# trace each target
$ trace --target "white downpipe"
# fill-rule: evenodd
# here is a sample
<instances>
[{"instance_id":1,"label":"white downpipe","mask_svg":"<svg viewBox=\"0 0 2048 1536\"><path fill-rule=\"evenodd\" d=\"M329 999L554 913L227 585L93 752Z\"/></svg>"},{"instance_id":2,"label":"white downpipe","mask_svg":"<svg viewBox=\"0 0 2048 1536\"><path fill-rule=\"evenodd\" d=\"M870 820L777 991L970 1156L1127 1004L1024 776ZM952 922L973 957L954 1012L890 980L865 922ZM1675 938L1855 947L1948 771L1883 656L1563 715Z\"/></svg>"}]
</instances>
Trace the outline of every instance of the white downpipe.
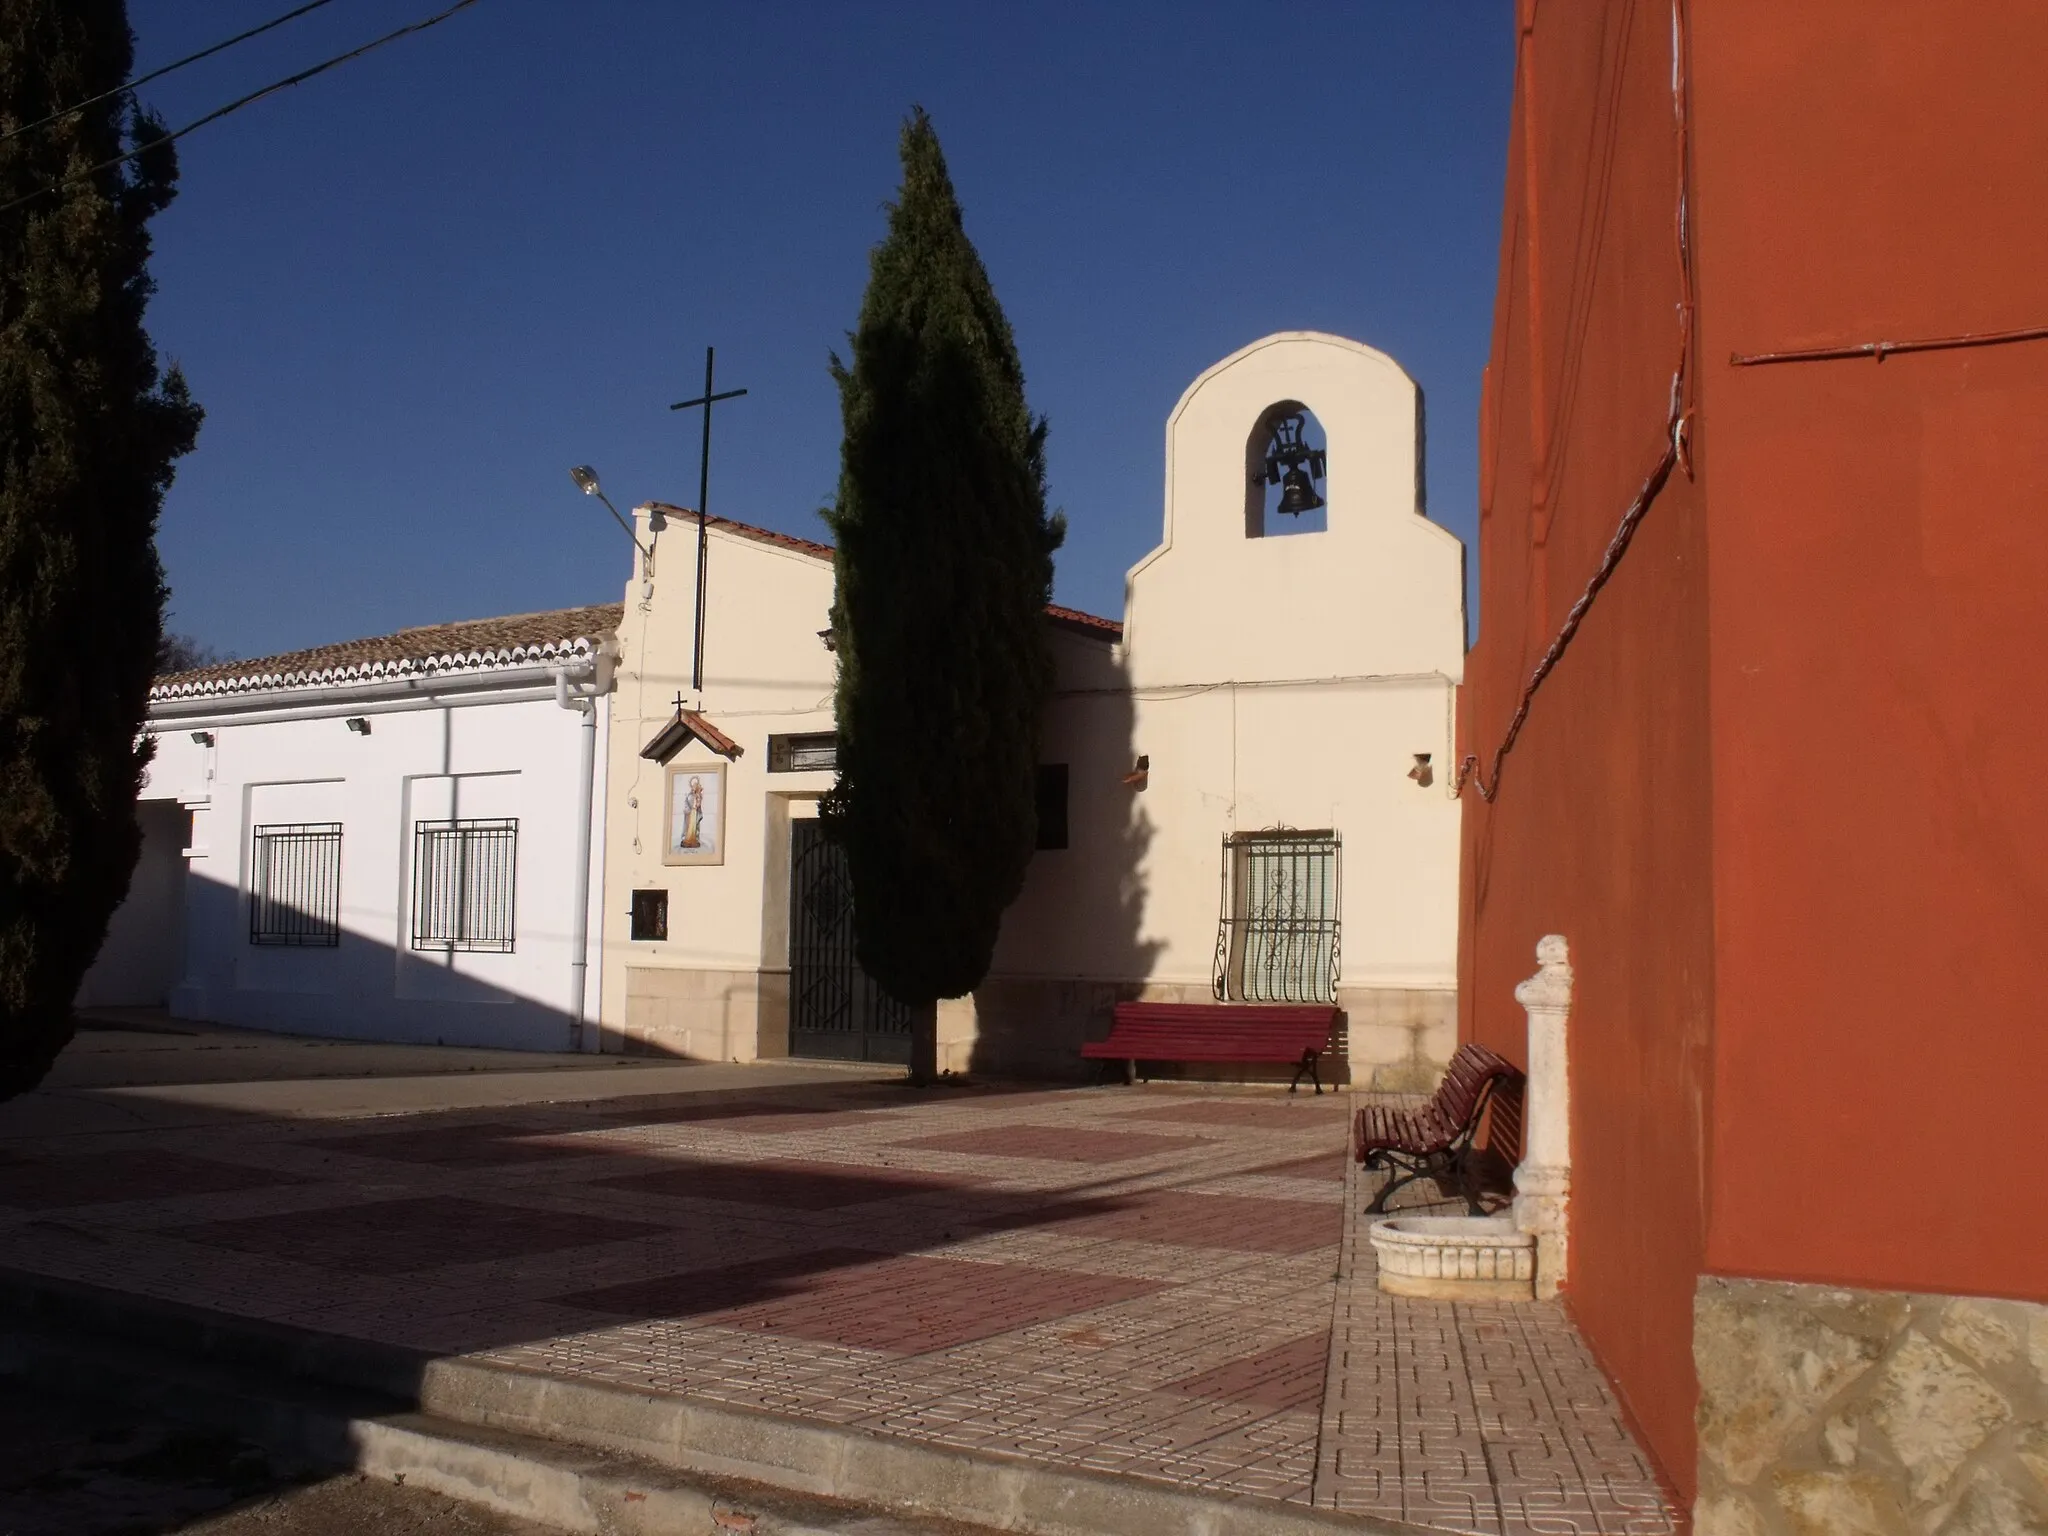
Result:
<instances>
[{"instance_id":1,"label":"white downpipe","mask_svg":"<svg viewBox=\"0 0 2048 1536\"><path fill-rule=\"evenodd\" d=\"M572 1013L570 1050L583 1052L587 1005L589 916L591 888L591 827L595 795L596 696L572 696L567 671L555 673L557 705L580 712L578 804L570 964Z\"/></svg>"}]
</instances>

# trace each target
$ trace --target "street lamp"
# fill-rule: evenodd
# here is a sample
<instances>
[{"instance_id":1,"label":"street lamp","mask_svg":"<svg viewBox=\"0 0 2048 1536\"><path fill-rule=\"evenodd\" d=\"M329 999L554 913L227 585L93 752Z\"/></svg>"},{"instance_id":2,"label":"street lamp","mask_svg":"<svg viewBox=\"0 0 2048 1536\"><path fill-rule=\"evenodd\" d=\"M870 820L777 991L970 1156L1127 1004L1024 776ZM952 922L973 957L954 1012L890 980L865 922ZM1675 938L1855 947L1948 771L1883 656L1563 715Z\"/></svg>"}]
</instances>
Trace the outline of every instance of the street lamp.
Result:
<instances>
[{"instance_id":1,"label":"street lamp","mask_svg":"<svg viewBox=\"0 0 2048 1536\"><path fill-rule=\"evenodd\" d=\"M575 484L587 495L597 497L632 540L646 562L646 568L650 573L654 557L652 549L640 542L632 525L618 510L603 493L597 473L593 467L585 465L571 467L569 472Z\"/></svg>"}]
</instances>

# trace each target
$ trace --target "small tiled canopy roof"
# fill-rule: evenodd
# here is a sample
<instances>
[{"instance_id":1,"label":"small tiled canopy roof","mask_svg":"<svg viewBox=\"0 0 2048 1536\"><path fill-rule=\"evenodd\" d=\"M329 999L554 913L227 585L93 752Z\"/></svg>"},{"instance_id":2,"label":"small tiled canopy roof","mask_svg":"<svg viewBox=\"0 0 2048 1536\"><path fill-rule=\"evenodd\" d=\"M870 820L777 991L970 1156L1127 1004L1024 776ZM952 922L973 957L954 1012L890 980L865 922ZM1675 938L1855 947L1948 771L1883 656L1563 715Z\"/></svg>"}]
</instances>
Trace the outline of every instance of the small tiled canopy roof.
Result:
<instances>
[{"instance_id":1,"label":"small tiled canopy roof","mask_svg":"<svg viewBox=\"0 0 2048 1536\"><path fill-rule=\"evenodd\" d=\"M622 617L622 604L613 603L420 627L273 656L234 661L159 677L151 689L151 700L248 692L274 688L369 681L381 678L534 663L588 655L614 636Z\"/></svg>"},{"instance_id":2,"label":"small tiled canopy roof","mask_svg":"<svg viewBox=\"0 0 2048 1536\"><path fill-rule=\"evenodd\" d=\"M640 756L665 765L690 739L695 739L711 750L729 759L737 759L745 750L700 714L679 706L672 719L641 751Z\"/></svg>"},{"instance_id":3,"label":"small tiled canopy roof","mask_svg":"<svg viewBox=\"0 0 2048 1536\"><path fill-rule=\"evenodd\" d=\"M707 526L739 537L828 561L833 558L834 551L830 545L762 528L714 515L708 515L705 520ZM1121 623L1050 603L1046 610L1048 620L1056 627L1087 638L1113 643L1122 637ZM698 515L694 510L663 502L649 502L647 507L680 524L694 525Z\"/></svg>"}]
</instances>

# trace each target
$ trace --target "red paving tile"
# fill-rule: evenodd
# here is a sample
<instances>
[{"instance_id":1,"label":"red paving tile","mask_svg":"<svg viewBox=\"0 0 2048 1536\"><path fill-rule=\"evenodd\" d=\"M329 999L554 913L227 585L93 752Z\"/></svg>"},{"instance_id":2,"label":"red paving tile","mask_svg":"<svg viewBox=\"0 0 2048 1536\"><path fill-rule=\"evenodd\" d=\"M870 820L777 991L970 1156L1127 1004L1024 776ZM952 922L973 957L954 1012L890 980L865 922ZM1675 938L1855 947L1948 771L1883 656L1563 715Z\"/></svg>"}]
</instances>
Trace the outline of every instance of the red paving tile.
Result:
<instances>
[{"instance_id":1,"label":"red paving tile","mask_svg":"<svg viewBox=\"0 0 2048 1536\"><path fill-rule=\"evenodd\" d=\"M665 1158L667 1166L646 1172L594 1180L593 1186L649 1194L718 1201L806 1212L828 1211L911 1195L962 1187L968 1181L938 1176L875 1170L835 1163L786 1160L735 1163Z\"/></svg>"},{"instance_id":2,"label":"red paving tile","mask_svg":"<svg viewBox=\"0 0 2048 1536\"><path fill-rule=\"evenodd\" d=\"M444 1196L428 1196L207 1223L171 1230L165 1234L188 1242L364 1275L402 1274L460 1264L525 1257L661 1233L668 1229L643 1223Z\"/></svg>"},{"instance_id":3,"label":"red paving tile","mask_svg":"<svg viewBox=\"0 0 2048 1536\"><path fill-rule=\"evenodd\" d=\"M700 1323L909 1356L942 1350L1145 1295L1164 1287L1160 1282L1031 1267L833 1249L554 1297L555 1304L635 1318L694 1319Z\"/></svg>"},{"instance_id":4,"label":"red paving tile","mask_svg":"<svg viewBox=\"0 0 2048 1536\"><path fill-rule=\"evenodd\" d=\"M1318 1407L1323 1397L1329 1350L1328 1333L1315 1333L1167 1384L1164 1390L1184 1396L1282 1409Z\"/></svg>"},{"instance_id":5,"label":"red paving tile","mask_svg":"<svg viewBox=\"0 0 2048 1536\"><path fill-rule=\"evenodd\" d=\"M1117 1116L1118 1122L1153 1122L1286 1131L1326 1130L1335 1135L1344 1135L1347 1125L1345 1101L1330 1095L1327 1109L1312 1098L1305 1102L1276 1103L1230 1098L1186 1098Z\"/></svg>"},{"instance_id":6,"label":"red paving tile","mask_svg":"<svg viewBox=\"0 0 2048 1536\"><path fill-rule=\"evenodd\" d=\"M617 1151L621 1149L599 1143L541 1139L527 1126L500 1122L376 1133L346 1137L309 1139L300 1145L392 1161L451 1168L512 1165Z\"/></svg>"},{"instance_id":7,"label":"red paving tile","mask_svg":"<svg viewBox=\"0 0 2048 1536\"><path fill-rule=\"evenodd\" d=\"M1308 1179L1341 1183L1345 1178L1347 1149L1339 1148L1333 1151L1271 1164L1264 1164L1244 1170L1247 1175Z\"/></svg>"},{"instance_id":8,"label":"red paving tile","mask_svg":"<svg viewBox=\"0 0 2048 1536\"><path fill-rule=\"evenodd\" d=\"M787 1134L800 1131L840 1130L902 1122L902 1118L879 1105L869 1108L829 1108L759 1102L724 1104L695 1103L607 1112L607 1119L630 1125L703 1124L719 1129L758 1134Z\"/></svg>"},{"instance_id":9,"label":"red paving tile","mask_svg":"<svg viewBox=\"0 0 2048 1536\"><path fill-rule=\"evenodd\" d=\"M112 1151L60 1158L11 1158L0 1162L0 1206L34 1210L57 1209L107 1203L243 1191L317 1182L279 1170L222 1163L167 1151Z\"/></svg>"},{"instance_id":10,"label":"red paving tile","mask_svg":"<svg viewBox=\"0 0 2048 1536\"><path fill-rule=\"evenodd\" d=\"M1205 1139L1025 1124L930 1136L892 1142L889 1146L1036 1160L1096 1164L1132 1160L1184 1149L1207 1146Z\"/></svg>"},{"instance_id":11,"label":"red paving tile","mask_svg":"<svg viewBox=\"0 0 2048 1536\"><path fill-rule=\"evenodd\" d=\"M1077 1199L978 1220L973 1224L992 1231L1036 1227L1070 1236L1118 1239L1244 1253L1301 1254L1338 1243L1342 1235L1343 1208L1338 1204L1188 1193L1175 1190L1145 1190L1117 1196Z\"/></svg>"}]
</instances>

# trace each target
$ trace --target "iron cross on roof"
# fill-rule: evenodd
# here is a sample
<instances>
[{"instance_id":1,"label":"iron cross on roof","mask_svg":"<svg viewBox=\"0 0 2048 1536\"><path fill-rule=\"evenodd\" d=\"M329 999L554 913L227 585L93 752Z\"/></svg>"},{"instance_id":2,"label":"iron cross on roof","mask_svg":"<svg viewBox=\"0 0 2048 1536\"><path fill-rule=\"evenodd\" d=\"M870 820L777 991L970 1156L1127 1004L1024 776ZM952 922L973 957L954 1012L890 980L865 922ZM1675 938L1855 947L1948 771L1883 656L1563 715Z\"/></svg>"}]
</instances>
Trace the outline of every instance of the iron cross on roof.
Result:
<instances>
[{"instance_id":1,"label":"iron cross on roof","mask_svg":"<svg viewBox=\"0 0 2048 1536\"><path fill-rule=\"evenodd\" d=\"M748 394L744 388L714 393L714 348L707 346L704 391L700 397L672 404L671 411L703 407L703 426L700 456L700 490L697 502L698 537L694 618L695 622L692 671L692 691L701 696L703 684L703 660L706 630L706 593L708 554L707 534L708 474L711 443L712 408L715 403Z\"/></svg>"}]
</instances>

